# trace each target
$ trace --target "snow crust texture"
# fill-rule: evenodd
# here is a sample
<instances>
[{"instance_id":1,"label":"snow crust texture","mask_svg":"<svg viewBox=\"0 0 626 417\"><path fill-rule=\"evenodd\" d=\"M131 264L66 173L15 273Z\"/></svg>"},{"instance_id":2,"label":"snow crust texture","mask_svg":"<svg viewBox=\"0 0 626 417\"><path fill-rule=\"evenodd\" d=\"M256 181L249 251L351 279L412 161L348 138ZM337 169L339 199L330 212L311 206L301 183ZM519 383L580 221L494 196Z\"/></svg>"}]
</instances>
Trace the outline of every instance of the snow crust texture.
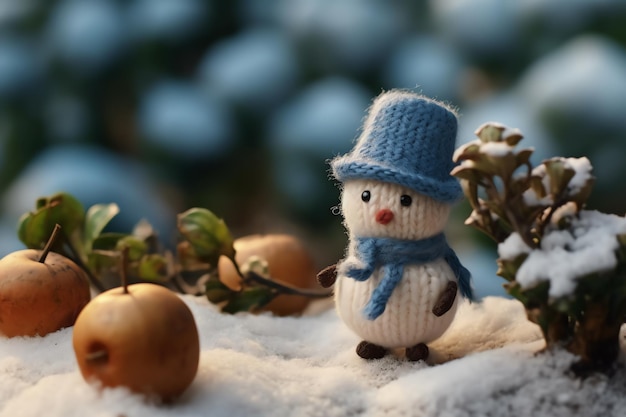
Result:
<instances>
[{"instance_id":1,"label":"snow crust texture","mask_svg":"<svg viewBox=\"0 0 626 417\"><path fill-rule=\"evenodd\" d=\"M316 304L318 311L299 318L280 318L267 315L224 315L203 299L185 296L184 300L192 309L200 331L202 351L199 372L193 384L177 403L165 406L153 403L122 388L100 390L84 382L76 365L71 345L72 328L68 328L41 338L0 338L0 417L41 416L200 416L416 416L621 416L626 406L626 372L621 365L612 376L601 375L579 380L569 375L567 369L573 358L565 352L535 355L543 346L539 329L526 320L523 307L516 301L498 297L487 297L480 303L462 303L452 325L442 338L431 344L431 364L406 362L398 353L377 361L363 361L353 352L358 340L341 322L328 304Z\"/></svg>"}]
</instances>

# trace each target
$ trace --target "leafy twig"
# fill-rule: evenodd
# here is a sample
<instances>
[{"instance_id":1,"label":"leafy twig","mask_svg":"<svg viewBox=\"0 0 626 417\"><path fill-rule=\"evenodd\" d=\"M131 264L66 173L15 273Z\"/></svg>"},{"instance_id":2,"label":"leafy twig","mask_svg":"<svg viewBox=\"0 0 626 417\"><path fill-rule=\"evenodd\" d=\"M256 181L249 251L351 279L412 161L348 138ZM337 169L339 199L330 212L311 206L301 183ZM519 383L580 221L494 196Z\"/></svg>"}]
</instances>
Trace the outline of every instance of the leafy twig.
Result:
<instances>
[{"instance_id":1,"label":"leafy twig","mask_svg":"<svg viewBox=\"0 0 626 417\"><path fill-rule=\"evenodd\" d=\"M176 291L197 295L204 294L212 301L217 303L228 301L222 311L233 312L261 307L279 295L284 294L315 298L329 297L330 293L298 288L254 271L243 272L235 260L235 250L230 232L223 220L205 208L193 208L179 214L177 226L181 241L175 257L160 245L156 234L147 222L140 222L131 234L103 232L107 225L119 211L117 204L96 204L85 211L77 199L66 193L59 193L52 196L37 199L35 211L23 214L18 229L18 236L28 247L37 248L44 246L55 224L62 225L62 244L57 244L58 250L71 259L85 271L93 288L100 292L107 290L107 278L114 278L113 286L119 285L119 260L121 255L124 259L124 275L136 282L158 281ZM242 279L243 287L237 290L231 289L220 282L217 276L217 262L222 255L233 261L237 273ZM196 285L188 285L187 278L193 280Z\"/></svg>"},{"instance_id":2,"label":"leafy twig","mask_svg":"<svg viewBox=\"0 0 626 417\"><path fill-rule=\"evenodd\" d=\"M327 298L332 295L332 292L326 291L309 290L298 288L274 279L267 278L253 271L249 271L244 275L240 275L244 281L244 282L251 281L257 284L260 284L268 288L275 290L278 294L295 295L311 298Z\"/></svg>"}]
</instances>

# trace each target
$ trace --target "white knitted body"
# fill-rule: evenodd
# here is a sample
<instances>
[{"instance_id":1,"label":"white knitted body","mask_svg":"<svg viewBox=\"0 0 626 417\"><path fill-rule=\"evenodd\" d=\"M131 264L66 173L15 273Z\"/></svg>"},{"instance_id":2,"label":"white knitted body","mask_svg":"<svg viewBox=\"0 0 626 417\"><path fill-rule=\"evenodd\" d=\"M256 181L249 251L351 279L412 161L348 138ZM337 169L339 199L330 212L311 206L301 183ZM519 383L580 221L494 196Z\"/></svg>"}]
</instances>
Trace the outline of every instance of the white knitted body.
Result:
<instances>
[{"instance_id":1,"label":"white knitted body","mask_svg":"<svg viewBox=\"0 0 626 417\"><path fill-rule=\"evenodd\" d=\"M455 301L453 307L441 317L437 317L432 313L432 309L449 280L455 280L453 273L445 261L441 259L425 265L405 267L402 280L394 290L383 314L374 320L364 318L363 311L381 277L380 271L376 270L371 278L361 283L348 277L339 276L335 289L335 296L337 311L347 326L364 340L388 348L410 347L422 343L428 343L440 337L447 329L454 317L457 307L458 295Z\"/></svg>"},{"instance_id":2,"label":"white knitted body","mask_svg":"<svg viewBox=\"0 0 626 417\"><path fill-rule=\"evenodd\" d=\"M364 340L388 348L412 347L420 343L428 343L440 337L449 326L455 315L459 297L458 293L451 309L439 318L434 315L432 309L449 281L457 281L452 271L443 258L421 265L405 265L402 279L393 292L382 315L373 320L368 320L362 312L382 277L381 271L377 268L369 279L360 282L341 274L341 263L335 287L335 300L338 313L347 326ZM425 239L442 231L448 219L450 207L399 185L370 180L353 180L345 182L342 194L342 209L350 240L346 258L341 262L360 264L353 239L360 237L384 237L411 240ZM375 220L376 214L380 209L389 209L395 214L390 224L380 224ZM401 195L409 195L413 202L409 207L400 206ZM361 196L366 189L371 195L370 201L363 202Z\"/></svg>"}]
</instances>

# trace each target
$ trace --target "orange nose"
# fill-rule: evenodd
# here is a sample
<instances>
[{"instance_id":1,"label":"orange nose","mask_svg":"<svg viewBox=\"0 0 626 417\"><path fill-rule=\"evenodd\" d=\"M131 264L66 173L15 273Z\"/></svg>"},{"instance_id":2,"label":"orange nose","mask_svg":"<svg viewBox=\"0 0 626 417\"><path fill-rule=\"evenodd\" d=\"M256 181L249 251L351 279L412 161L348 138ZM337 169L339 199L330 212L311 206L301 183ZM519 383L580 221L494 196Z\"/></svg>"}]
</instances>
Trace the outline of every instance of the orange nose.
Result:
<instances>
[{"instance_id":1,"label":"orange nose","mask_svg":"<svg viewBox=\"0 0 626 417\"><path fill-rule=\"evenodd\" d=\"M394 217L394 215L392 211L388 209L380 209L376 214L375 219L379 224L386 225L392 221Z\"/></svg>"}]
</instances>

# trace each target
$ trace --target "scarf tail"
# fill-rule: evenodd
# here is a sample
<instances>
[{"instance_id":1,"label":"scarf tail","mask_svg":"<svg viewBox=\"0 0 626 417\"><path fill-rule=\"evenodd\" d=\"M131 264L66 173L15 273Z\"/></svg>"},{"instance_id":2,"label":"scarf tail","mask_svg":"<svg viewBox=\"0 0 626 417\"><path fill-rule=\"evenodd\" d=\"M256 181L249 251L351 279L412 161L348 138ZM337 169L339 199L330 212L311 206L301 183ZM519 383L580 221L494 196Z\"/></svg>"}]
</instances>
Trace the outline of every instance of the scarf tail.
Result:
<instances>
[{"instance_id":1,"label":"scarf tail","mask_svg":"<svg viewBox=\"0 0 626 417\"><path fill-rule=\"evenodd\" d=\"M460 261L453 249L448 246L446 253L444 258L452 270L457 279L460 291L462 296L472 301L474 298L473 290L471 284L471 274L468 269L463 266Z\"/></svg>"},{"instance_id":2,"label":"scarf tail","mask_svg":"<svg viewBox=\"0 0 626 417\"><path fill-rule=\"evenodd\" d=\"M392 293L402 278L403 274L403 266L389 264L384 267L382 280L374 290L369 301L365 307L363 312L366 318L370 320L374 320L382 314Z\"/></svg>"}]
</instances>

